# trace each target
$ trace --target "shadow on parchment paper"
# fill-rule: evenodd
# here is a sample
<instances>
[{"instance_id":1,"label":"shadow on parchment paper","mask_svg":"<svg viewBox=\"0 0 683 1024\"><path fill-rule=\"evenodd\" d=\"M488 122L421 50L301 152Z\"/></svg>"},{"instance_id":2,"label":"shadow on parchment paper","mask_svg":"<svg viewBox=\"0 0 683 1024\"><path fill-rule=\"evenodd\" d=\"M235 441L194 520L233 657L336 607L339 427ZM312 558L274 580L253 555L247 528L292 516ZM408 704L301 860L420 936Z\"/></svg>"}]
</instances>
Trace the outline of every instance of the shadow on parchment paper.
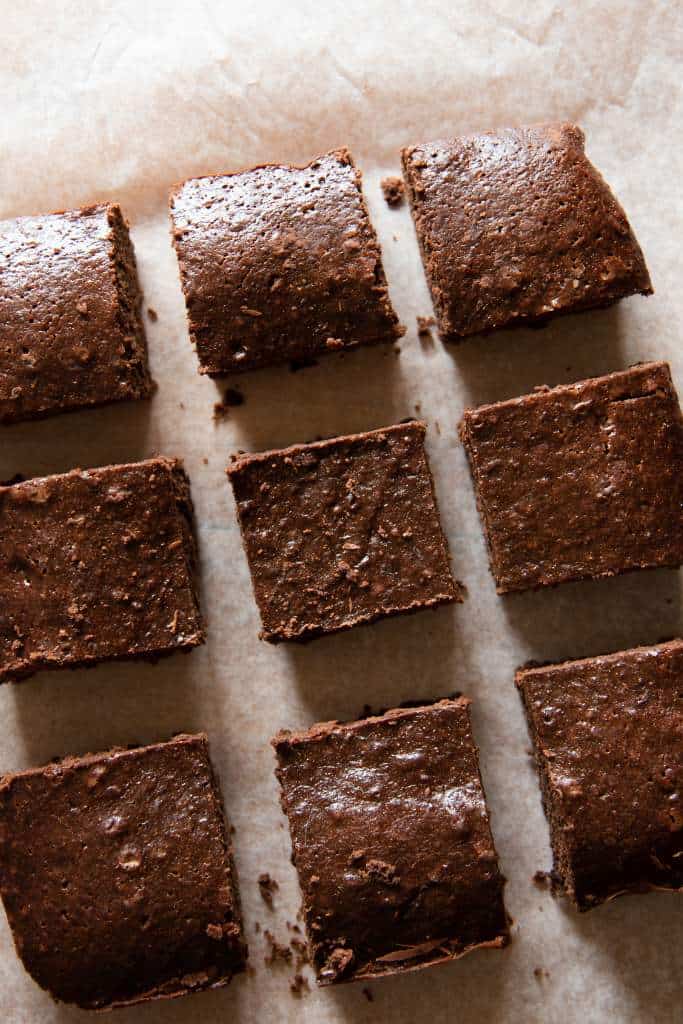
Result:
<instances>
[{"instance_id":1,"label":"shadow on parchment paper","mask_svg":"<svg viewBox=\"0 0 683 1024\"><path fill-rule=\"evenodd\" d=\"M503 596L500 601L511 628L525 639L529 660L558 661L614 652L636 646L651 644L683 635L683 624L681 618L681 586L683 582L680 571L673 568L638 571L609 579L562 584L555 588Z\"/></svg>"},{"instance_id":2,"label":"shadow on parchment paper","mask_svg":"<svg viewBox=\"0 0 683 1024\"><path fill-rule=\"evenodd\" d=\"M26 478L64 472L74 468L90 468L145 459L153 452L149 446L155 442L150 436L152 400L144 400L118 403L100 408L71 412L33 422L20 423L0 428L0 480L8 480L20 473Z\"/></svg>"},{"instance_id":3,"label":"shadow on parchment paper","mask_svg":"<svg viewBox=\"0 0 683 1024\"><path fill-rule=\"evenodd\" d=\"M206 717L198 706L195 680L204 677L209 661L194 651L187 654L179 653L162 659L155 665L138 662L122 662L99 665L91 669L40 673L22 682L8 685L16 710L17 723L29 764L39 766L64 755L106 751L113 746L132 746L167 739L177 732L201 731L206 728Z\"/></svg>"},{"instance_id":4,"label":"shadow on parchment paper","mask_svg":"<svg viewBox=\"0 0 683 1024\"><path fill-rule=\"evenodd\" d=\"M543 327L497 331L485 336L470 338L457 345L448 344L444 347L456 364L467 391L466 405L471 406L509 399L529 393L536 386L545 384L552 386L579 381L583 379L625 369L621 340L620 305L616 304L606 309L558 317Z\"/></svg>"},{"instance_id":5,"label":"shadow on parchment paper","mask_svg":"<svg viewBox=\"0 0 683 1024\"><path fill-rule=\"evenodd\" d=\"M681 1019L680 996L683 971L683 917L678 893L652 893L643 895L624 896L584 914L577 913L565 901L561 901L565 918L582 946L592 948L596 959L603 961L608 967L608 975L620 984L624 1000L632 1006L630 1020L641 1020L650 1024L673 1024Z\"/></svg>"},{"instance_id":6,"label":"shadow on parchment paper","mask_svg":"<svg viewBox=\"0 0 683 1024\"><path fill-rule=\"evenodd\" d=\"M473 697L467 647L458 640L459 605L452 605L387 619L332 636L319 638L305 645L286 645L286 653L293 667L298 688L311 713L311 721L322 719L352 720L361 716L367 706L374 712L396 706L404 702L438 699L460 692Z\"/></svg>"},{"instance_id":7,"label":"shadow on parchment paper","mask_svg":"<svg viewBox=\"0 0 683 1024\"><path fill-rule=\"evenodd\" d=\"M397 345L387 344L322 357L318 364L304 367L294 372L287 365L216 381L216 403L228 388L237 390L244 398L243 404L226 408L226 421L239 428L238 445L248 451L258 451L386 426L415 415L401 372L399 348L407 341L403 338ZM218 437L222 422L219 418L214 423Z\"/></svg>"}]
</instances>

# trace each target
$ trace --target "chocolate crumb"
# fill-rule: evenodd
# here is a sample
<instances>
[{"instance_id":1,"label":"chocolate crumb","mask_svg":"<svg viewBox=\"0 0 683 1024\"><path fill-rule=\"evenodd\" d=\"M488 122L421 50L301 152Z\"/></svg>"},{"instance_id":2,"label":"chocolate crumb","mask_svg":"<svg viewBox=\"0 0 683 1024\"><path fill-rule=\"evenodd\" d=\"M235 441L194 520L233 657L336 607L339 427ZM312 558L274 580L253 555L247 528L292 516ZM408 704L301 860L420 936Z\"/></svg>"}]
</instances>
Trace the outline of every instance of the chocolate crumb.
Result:
<instances>
[{"instance_id":1,"label":"chocolate crumb","mask_svg":"<svg viewBox=\"0 0 683 1024\"><path fill-rule=\"evenodd\" d=\"M290 984L290 990L293 995L299 998L302 996L305 991L309 991L310 989L308 981L301 973L296 973Z\"/></svg>"},{"instance_id":2,"label":"chocolate crumb","mask_svg":"<svg viewBox=\"0 0 683 1024\"><path fill-rule=\"evenodd\" d=\"M290 947L293 952L295 960L295 970L300 971L303 966L309 964L310 960L307 943L302 938L291 938Z\"/></svg>"},{"instance_id":3,"label":"chocolate crumb","mask_svg":"<svg viewBox=\"0 0 683 1024\"><path fill-rule=\"evenodd\" d=\"M277 881L270 876L266 871L258 876L258 884L261 897L268 907L272 909L273 905L273 893L280 888Z\"/></svg>"},{"instance_id":4,"label":"chocolate crumb","mask_svg":"<svg viewBox=\"0 0 683 1024\"><path fill-rule=\"evenodd\" d=\"M256 934L260 933L261 929L261 925L259 921L256 921L254 925L254 930Z\"/></svg>"},{"instance_id":5,"label":"chocolate crumb","mask_svg":"<svg viewBox=\"0 0 683 1024\"><path fill-rule=\"evenodd\" d=\"M541 981L545 978L547 978L550 976L549 972L545 969L538 966L534 968L533 973L537 981Z\"/></svg>"},{"instance_id":6,"label":"chocolate crumb","mask_svg":"<svg viewBox=\"0 0 683 1024\"><path fill-rule=\"evenodd\" d=\"M390 207L395 207L401 205L404 199L405 193L405 185L401 178L393 176L383 178L380 184L385 200Z\"/></svg>"},{"instance_id":7,"label":"chocolate crumb","mask_svg":"<svg viewBox=\"0 0 683 1024\"><path fill-rule=\"evenodd\" d=\"M436 322L434 316L418 316L417 318L418 336L422 338L431 338L431 328L435 326Z\"/></svg>"},{"instance_id":8,"label":"chocolate crumb","mask_svg":"<svg viewBox=\"0 0 683 1024\"><path fill-rule=\"evenodd\" d=\"M551 874L548 872L539 870L535 872L532 878L535 885L546 889L551 883Z\"/></svg>"},{"instance_id":9,"label":"chocolate crumb","mask_svg":"<svg viewBox=\"0 0 683 1024\"><path fill-rule=\"evenodd\" d=\"M291 962L292 958L292 951L290 947L277 941L270 930L265 929L263 933L269 948L264 957L264 961L266 965L271 966L278 962L287 963Z\"/></svg>"},{"instance_id":10,"label":"chocolate crumb","mask_svg":"<svg viewBox=\"0 0 683 1024\"><path fill-rule=\"evenodd\" d=\"M364 987L361 991L364 996L368 1002L374 1002L374 996L370 988Z\"/></svg>"},{"instance_id":11,"label":"chocolate crumb","mask_svg":"<svg viewBox=\"0 0 683 1024\"><path fill-rule=\"evenodd\" d=\"M155 309L151 307L147 307L147 314L151 322L156 322L158 319L158 315Z\"/></svg>"}]
</instances>

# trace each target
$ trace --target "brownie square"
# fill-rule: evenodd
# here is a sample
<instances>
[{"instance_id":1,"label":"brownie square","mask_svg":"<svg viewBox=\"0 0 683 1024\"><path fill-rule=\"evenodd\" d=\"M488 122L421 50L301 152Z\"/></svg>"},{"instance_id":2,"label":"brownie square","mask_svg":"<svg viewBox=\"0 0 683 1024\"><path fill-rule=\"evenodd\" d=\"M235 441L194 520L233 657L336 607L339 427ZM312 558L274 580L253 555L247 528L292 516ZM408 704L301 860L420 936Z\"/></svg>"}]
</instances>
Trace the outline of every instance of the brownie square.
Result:
<instances>
[{"instance_id":1,"label":"brownie square","mask_svg":"<svg viewBox=\"0 0 683 1024\"><path fill-rule=\"evenodd\" d=\"M425 424L416 421L368 432L264 453L239 456L227 470L234 491L241 530L263 628L260 637L271 642L302 640L372 622L382 617L461 600L459 585L452 579L446 541L441 528L429 466L424 448Z\"/></svg>"},{"instance_id":2,"label":"brownie square","mask_svg":"<svg viewBox=\"0 0 683 1024\"><path fill-rule=\"evenodd\" d=\"M460 425L460 434L468 454L482 523L488 544L490 566L500 594L580 579L610 576L636 569L680 565L683 560L683 420L667 363L652 363L571 385L542 390L523 397L466 411Z\"/></svg>"},{"instance_id":3,"label":"brownie square","mask_svg":"<svg viewBox=\"0 0 683 1024\"><path fill-rule=\"evenodd\" d=\"M0 424L33 419L71 410L149 396L153 386L148 370L145 334L140 312L141 300L133 248L119 205L108 204L38 217L25 217L0 223Z\"/></svg>"},{"instance_id":4,"label":"brownie square","mask_svg":"<svg viewBox=\"0 0 683 1024\"><path fill-rule=\"evenodd\" d=\"M40 670L89 666L108 659L141 658L149 660L203 643L204 636L196 583L196 552L189 481L178 460L157 458L144 462L62 474L0 487L0 683L27 677Z\"/></svg>"},{"instance_id":5,"label":"brownie square","mask_svg":"<svg viewBox=\"0 0 683 1024\"><path fill-rule=\"evenodd\" d=\"M515 678L525 707L541 782L545 810L550 826L556 886L583 911L624 893L683 889L683 640L553 665L518 670Z\"/></svg>"},{"instance_id":6,"label":"brownie square","mask_svg":"<svg viewBox=\"0 0 683 1024\"><path fill-rule=\"evenodd\" d=\"M17 951L28 973L56 999L90 1009L111 1008L223 986L245 965L247 951L243 941L237 885L219 787L210 764L206 735L181 735L165 743L74 758L4 777L0 782L0 890Z\"/></svg>"},{"instance_id":7,"label":"brownie square","mask_svg":"<svg viewBox=\"0 0 683 1024\"><path fill-rule=\"evenodd\" d=\"M573 124L545 124L484 133L412 147L402 151L403 168L420 247L442 339L455 342L466 336L505 327L541 322L553 316L609 305L633 293L652 294L652 287L643 255L621 206L601 176L584 155L584 133Z\"/></svg>"},{"instance_id":8,"label":"brownie square","mask_svg":"<svg viewBox=\"0 0 683 1024\"><path fill-rule=\"evenodd\" d=\"M510 940L503 898L504 879L499 871L469 718L469 700L461 698L424 706L399 709L349 724L323 723L301 733L281 732L274 740L283 809L289 820L294 862L299 878L312 961L320 985L405 972L452 960L479 946L502 947Z\"/></svg>"},{"instance_id":9,"label":"brownie square","mask_svg":"<svg viewBox=\"0 0 683 1024\"><path fill-rule=\"evenodd\" d=\"M361 187L361 176L346 148L322 156L304 167L267 165L236 173L192 179L179 186L170 199L173 233L192 339L197 349L201 373L215 375L240 372L293 361L306 361L331 351L395 340L404 333L390 304L379 244L369 218Z\"/></svg>"}]
</instances>

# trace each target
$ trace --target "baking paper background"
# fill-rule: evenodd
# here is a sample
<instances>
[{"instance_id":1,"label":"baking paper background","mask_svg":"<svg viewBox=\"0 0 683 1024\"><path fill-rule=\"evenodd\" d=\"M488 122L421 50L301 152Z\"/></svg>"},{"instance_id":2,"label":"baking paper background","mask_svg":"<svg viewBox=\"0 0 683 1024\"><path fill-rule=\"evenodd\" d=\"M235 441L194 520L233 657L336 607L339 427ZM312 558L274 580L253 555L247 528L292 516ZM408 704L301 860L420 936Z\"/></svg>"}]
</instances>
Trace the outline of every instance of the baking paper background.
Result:
<instances>
[{"instance_id":1,"label":"baking paper background","mask_svg":"<svg viewBox=\"0 0 683 1024\"><path fill-rule=\"evenodd\" d=\"M116 1022L378 1022L672 1022L682 1020L683 904L675 895L630 896L581 917L532 884L533 872L551 866L547 832L513 673L519 663L600 653L681 634L681 573L663 570L502 599L494 592L457 425L463 407L626 367L636 360L667 358L682 394L680 251L683 229L681 123L683 20L675 2L526 3L459 2L229 3L131 2L5 3L0 48L0 217L37 213L109 199L119 201L131 223L146 303L159 313L148 329L152 370L160 388L150 404L129 404L1 430L0 477L31 476L164 454L181 456L191 477L201 551L203 605L209 625L206 648L150 666L131 664L43 675L0 691L0 770L18 769L62 755L163 738L178 730L207 730L231 819L253 968L225 990L118 1012ZM452 965L372 984L372 1004L356 984L294 998L288 991L292 970L263 966L264 938L253 930L257 919L283 942L300 903L267 740L278 729L357 715L366 703L378 707L458 691L470 696L495 835L515 924L510 949L476 953ZM644 250L657 294L633 298L610 310L561 319L545 330L506 332L448 349L418 340L414 318L432 312L408 210L389 211L380 195L379 179L398 172L400 146L462 131L549 119L575 119L586 129L588 153L620 196ZM218 387L199 375L188 337L166 212L168 187L185 177L268 161L303 161L347 143L365 174L366 196L381 240L392 298L408 331L397 357L390 348L359 352L292 375L286 367L239 378L247 402L218 424L211 418ZM385 425L417 412L429 423L428 447L455 573L468 587L466 604L389 621L300 647L271 647L257 640L259 624L224 468L236 448L257 449ZM86 1019L80 1010L53 1005L24 972L14 953L4 914L0 916L0 1020L62 1024ZM255 880L266 870L281 884L272 913L262 904Z\"/></svg>"}]
</instances>

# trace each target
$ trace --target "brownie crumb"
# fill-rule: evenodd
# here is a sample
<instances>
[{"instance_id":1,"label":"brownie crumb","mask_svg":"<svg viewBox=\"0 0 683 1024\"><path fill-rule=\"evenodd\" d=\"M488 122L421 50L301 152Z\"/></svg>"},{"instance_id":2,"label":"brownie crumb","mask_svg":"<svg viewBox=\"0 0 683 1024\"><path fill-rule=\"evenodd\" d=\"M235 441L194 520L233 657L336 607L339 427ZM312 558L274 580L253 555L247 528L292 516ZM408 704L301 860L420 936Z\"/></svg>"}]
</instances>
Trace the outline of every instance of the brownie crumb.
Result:
<instances>
[{"instance_id":1,"label":"brownie crumb","mask_svg":"<svg viewBox=\"0 0 683 1024\"><path fill-rule=\"evenodd\" d=\"M370 988L364 987L361 991L364 996L368 1002L374 1002L374 996Z\"/></svg>"},{"instance_id":2,"label":"brownie crumb","mask_svg":"<svg viewBox=\"0 0 683 1024\"><path fill-rule=\"evenodd\" d=\"M380 183L384 198L387 204L391 207L396 207L402 204L405 194L405 185L400 177L390 176L383 179Z\"/></svg>"},{"instance_id":3,"label":"brownie crumb","mask_svg":"<svg viewBox=\"0 0 683 1024\"><path fill-rule=\"evenodd\" d=\"M538 966L534 968L533 973L537 981L542 981L550 976L549 972L545 969Z\"/></svg>"},{"instance_id":4,"label":"brownie crumb","mask_svg":"<svg viewBox=\"0 0 683 1024\"><path fill-rule=\"evenodd\" d=\"M258 884L261 897L268 907L272 909L273 905L273 893L280 888L277 881L270 876L266 871L258 876Z\"/></svg>"},{"instance_id":5,"label":"brownie crumb","mask_svg":"<svg viewBox=\"0 0 683 1024\"><path fill-rule=\"evenodd\" d=\"M307 944L302 938L291 938L290 947L294 955L295 963L295 970L300 971L302 967L310 963L310 959Z\"/></svg>"},{"instance_id":6,"label":"brownie crumb","mask_svg":"<svg viewBox=\"0 0 683 1024\"><path fill-rule=\"evenodd\" d=\"M288 963L292 961L292 951L290 947L277 941L270 930L265 929L263 933L268 945L268 950L264 956L264 961L269 967L279 962Z\"/></svg>"},{"instance_id":7,"label":"brownie crumb","mask_svg":"<svg viewBox=\"0 0 683 1024\"><path fill-rule=\"evenodd\" d=\"M158 315L155 309L151 307L147 307L147 314L151 322L156 322L158 319Z\"/></svg>"},{"instance_id":8,"label":"brownie crumb","mask_svg":"<svg viewBox=\"0 0 683 1024\"><path fill-rule=\"evenodd\" d=\"M299 998L301 998L304 992L310 991L309 981L300 973L296 973L290 984L290 990L293 995Z\"/></svg>"},{"instance_id":9,"label":"brownie crumb","mask_svg":"<svg viewBox=\"0 0 683 1024\"><path fill-rule=\"evenodd\" d=\"M259 921L256 921L254 926L254 930L256 934L260 933L261 929L261 925Z\"/></svg>"},{"instance_id":10,"label":"brownie crumb","mask_svg":"<svg viewBox=\"0 0 683 1024\"><path fill-rule=\"evenodd\" d=\"M431 328L435 326L436 322L434 316L419 316L416 318L418 327L418 333L420 336L431 335Z\"/></svg>"},{"instance_id":11,"label":"brownie crumb","mask_svg":"<svg viewBox=\"0 0 683 1024\"><path fill-rule=\"evenodd\" d=\"M539 870L535 872L532 879L534 884L542 888L546 888L550 886L551 882L551 873Z\"/></svg>"}]
</instances>

